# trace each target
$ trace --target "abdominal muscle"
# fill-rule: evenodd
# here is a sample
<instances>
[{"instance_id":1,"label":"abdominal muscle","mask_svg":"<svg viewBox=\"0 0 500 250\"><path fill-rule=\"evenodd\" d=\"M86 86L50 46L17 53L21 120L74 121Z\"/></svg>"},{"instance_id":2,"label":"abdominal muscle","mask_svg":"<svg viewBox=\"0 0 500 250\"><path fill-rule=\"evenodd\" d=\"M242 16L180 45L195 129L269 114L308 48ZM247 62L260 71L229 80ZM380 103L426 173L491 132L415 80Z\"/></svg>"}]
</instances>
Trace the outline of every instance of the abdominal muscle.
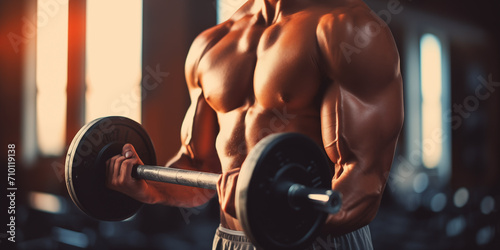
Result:
<instances>
[{"instance_id":1,"label":"abdominal muscle","mask_svg":"<svg viewBox=\"0 0 500 250\"><path fill-rule=\"evenodd\" d=\"M218 114L218 118L220 127L216 142L216 146L223 173L241 167L251 149L264 137L271 134L283 132L297 132L307 135L321 145L320 123L319 114L308 110L288 110L284 104L281 108L266 109L258 106L245 107L221 114ZM241 225L237 219L226 213L221 210L221 225L229 229L243 231ZM311 135L311 131L317 132Z\"/></svg>"}]
</instances>

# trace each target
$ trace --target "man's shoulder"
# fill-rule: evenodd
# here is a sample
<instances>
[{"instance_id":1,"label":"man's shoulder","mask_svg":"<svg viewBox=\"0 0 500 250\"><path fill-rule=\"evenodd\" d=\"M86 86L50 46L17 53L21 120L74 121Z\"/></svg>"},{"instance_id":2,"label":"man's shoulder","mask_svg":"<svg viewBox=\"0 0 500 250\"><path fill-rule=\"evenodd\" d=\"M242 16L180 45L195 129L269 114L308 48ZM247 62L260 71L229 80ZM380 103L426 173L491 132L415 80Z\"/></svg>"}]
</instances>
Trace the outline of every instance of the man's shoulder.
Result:
<instances>
[{"instance_id":1,"label":"man's shoulder","mask_svg":"<svg viewBox=\"0 0 500 250\"><path fill-rule=\"evenodd\" d=\"M215 39L219 39L229 32L229 31L231 27L232 23L227 21L207 29L202 32L197 36L193 42L192 46L193 46L199 49L207 46Z\"/></svg>"},{"instance_id":2,"label":"man's shoulder","mask_svg":"<svg viewBox=\"0 0 500 250\"><path fill-rule=\"evenodd\" d=\"M388 53L394 50L395 46L392 34L387 24L373 11L362 1L355 0L351 1L346 1L346 3L335 7L322 15L318 20L316 31L317 38L321 48L325 51L331 51L344 52L350 55L359 54L363 51L371 52L376 51L380 48L388 49ZM367 57L371 53L362 53ZM350 63L350 56L346 62Z\"/></svg>"},{"instance_id":3,"label":"man's shoulder","mask_svg":"<svg viewBox=\"0 0 500 250\"><path fill-rule=\"evenodd\" d=\"M190 69L195 69L199 61L207 51L211 48L230 31L231 27L231 23L227 22L224 22L208 29L199 34L194 40L191 45L188 55L186 59L186 70L188 74Z\"/></svg>"},{"instance_id":4,"label":"man's shoulder","mask_svg":"<svg viewBox=\"0 0 500 250\"><path fill-rule=\"evenodd\" d=\"M387 24L374 12L365 4L361 1L347 1L348 4L335 8L320 17L316 32L318 44L323 56L329 64L329 74L332 79L342 79L343 83L348 81L353 91L377 88L383 89L386 84L400 81L399 64L399 55L391 32ZM358 73L363 71L363 75Z\"/></svg>"},{"instance_id":5,"label":"man's shoulder","mask_svg":"<svg viewBox=\"0 0 500 250\"><path fill-rule=\"evenodd\" d=\"M345 1L338 4L331 4L327 11L325 11L319 18L317 30L319 31L328 32L328 33L333 32L337 34L348 35L357 27L362 27L373 22L375 22L381 26L383 21L362 1L355 0L357 1Z\"/></svg>"}]
</instances>

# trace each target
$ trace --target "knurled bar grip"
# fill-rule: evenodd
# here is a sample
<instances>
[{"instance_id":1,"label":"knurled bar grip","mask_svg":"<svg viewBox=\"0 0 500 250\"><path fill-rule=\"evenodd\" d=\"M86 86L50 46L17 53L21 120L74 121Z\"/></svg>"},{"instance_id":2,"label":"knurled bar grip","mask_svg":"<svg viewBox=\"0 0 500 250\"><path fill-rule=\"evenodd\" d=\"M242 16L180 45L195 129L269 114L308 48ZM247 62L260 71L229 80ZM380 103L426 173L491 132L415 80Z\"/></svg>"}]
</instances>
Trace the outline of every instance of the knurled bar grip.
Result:
<instances>
[{"instance_id":1,"label":"knurled bar grip","mask_svg":"<svg viewBox=\"0 0 500 250\"><path fill-rule=\"evenodd\" d=\"M211 173L198 171L186 170L182 169L145 165L135 165L132 171L132 177L142 179L181 185L216 190L217 182L220 176L220 174Z\"/></svg>"}]
</instances>

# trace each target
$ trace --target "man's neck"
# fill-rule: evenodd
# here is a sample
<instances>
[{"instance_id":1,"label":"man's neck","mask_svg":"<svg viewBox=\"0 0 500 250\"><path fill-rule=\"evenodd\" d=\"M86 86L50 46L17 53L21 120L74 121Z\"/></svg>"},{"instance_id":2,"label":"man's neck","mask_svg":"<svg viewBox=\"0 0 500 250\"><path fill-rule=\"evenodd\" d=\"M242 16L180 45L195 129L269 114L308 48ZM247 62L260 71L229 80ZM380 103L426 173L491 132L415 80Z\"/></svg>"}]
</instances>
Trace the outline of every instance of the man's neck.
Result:
<instances>
[{"instance_id":1,"label":"man's neck","mask_svg":"<svg viewBox=\"0 0 500 250\"><path fill-rule=\"evenodd\" d=\"M276 22L283 15L291 14L290 13L306 6L310 5L312 1L310 0L254 0L257 4L258 8L260 8L262 15L267 25L270 25Z\"/></svg>"},{"instance_id":2,"label":"man's neck","mask_svg":"<svg viewBox=\"0 0 500 250\"><path fill-rule=\"evenodd\" d=\"M271 24L275 22L281 13L282 9L282 4L283 0L259 0L260 4L261 4L262 14L266 23Z\"/></svg>"}]
</instances>

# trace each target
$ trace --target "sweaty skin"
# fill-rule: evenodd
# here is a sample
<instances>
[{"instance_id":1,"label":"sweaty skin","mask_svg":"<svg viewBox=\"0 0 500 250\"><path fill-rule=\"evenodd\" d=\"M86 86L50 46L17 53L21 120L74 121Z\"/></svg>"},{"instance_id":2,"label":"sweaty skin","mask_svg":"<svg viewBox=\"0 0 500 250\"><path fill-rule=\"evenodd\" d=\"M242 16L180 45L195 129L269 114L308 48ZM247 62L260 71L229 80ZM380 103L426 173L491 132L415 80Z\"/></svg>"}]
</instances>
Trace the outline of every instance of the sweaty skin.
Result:
<instances>
[{"instance_id":1,"label":"sweaty skin","mask_svg":"<svg viewBox=\"0 0 500 250\"><path fill-rule=\"evenodd\" d=\"M329 216L323 230L325 234L339 235L350 232L368 224L376 215L389 172L403 119L402 82L399 67L399 56L392 35L386 25L360 0L249 0L227 21L205 31L195 39L187 57L185 71L191 102L181 129L182 145L178 154L165 166L170 167L222 173L218 186L222 226L235 230L243 230L235 216L234 196L239 170L248 153L260 139L272 133L285 132L300 132L310 137L323 147L331 162L332 175L332 188L343 193L343 206L339 213ZM122 154L114 157L108 161L108 187L122 192L145 203L159 203L176 206L198 206L212 198L216 191L134 179L130 177L131 166L141 162L131 145L125 145Z\"/></svg>"}]
</instances>

